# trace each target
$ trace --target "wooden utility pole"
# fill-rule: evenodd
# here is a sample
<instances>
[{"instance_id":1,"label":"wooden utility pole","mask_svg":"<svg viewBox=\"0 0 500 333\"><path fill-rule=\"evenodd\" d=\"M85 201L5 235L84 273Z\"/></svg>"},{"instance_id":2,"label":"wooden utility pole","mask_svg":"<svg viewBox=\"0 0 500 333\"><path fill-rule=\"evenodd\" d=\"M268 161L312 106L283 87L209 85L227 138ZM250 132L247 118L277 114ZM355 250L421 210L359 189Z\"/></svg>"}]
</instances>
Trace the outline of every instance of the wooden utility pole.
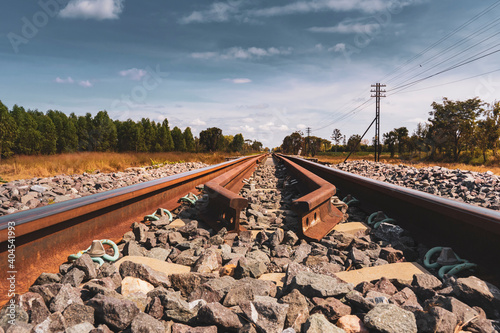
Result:
<instances>
[{"instance_id":1,"label":"wooden utility pole","mask_svg":"<svg viewBox=\"0 0 500 333\"><path fill-rule=\"evenodd\" d=\"M381 90L381 87L386 87L386 85L383 85L379 83L374 84L376 85L370 85L376 89L374 91L372 88L371 92L376 94L370 96L376 98L376 114L375 121L376 119L375 130L375 162L379 162L380 160L380 152L381 148L380 143L380 99L381 97L385 97L387 96L381 94L386 92L385 90Z\"/></svg>"}]
</instances>

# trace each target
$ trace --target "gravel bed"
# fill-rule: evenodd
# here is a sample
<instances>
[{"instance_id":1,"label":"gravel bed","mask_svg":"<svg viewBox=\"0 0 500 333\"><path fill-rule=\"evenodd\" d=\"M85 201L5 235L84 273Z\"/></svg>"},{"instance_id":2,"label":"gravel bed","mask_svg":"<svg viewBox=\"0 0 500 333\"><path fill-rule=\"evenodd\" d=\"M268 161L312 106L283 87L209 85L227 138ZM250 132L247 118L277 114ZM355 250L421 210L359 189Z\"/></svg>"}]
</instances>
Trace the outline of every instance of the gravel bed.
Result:
<instances>
[{"instance_id":1,"label":"gravel bed","mask_svg":"<svg viewBox=\"0 0 500 333\"><path fill-rule=\"evenodd\" d=\"M236 235L223 229L216 233L198 221L209 201L205 194L193 207L187 204L174 213L174 221L170 222L167 216L162 216L158 221L136 222L118 245L120 256L131 256L178 265L170 267L167 275L143 263L124 260L119 268L113 262L99 266L86 254L72 263L64 263L57 274L43 273L26 294L15 296L12 308L4 307L0 312L0 331L13 332L172 332L242 332L262 333L325 332L494 332L500 318L500 290L476 277L446 278L442 281L430 274L417 274L410 280L390 280L385 278L353 285L338 278L335 273L405 261L420 261L428 249L420 244L416 244L409 234L397 225L382 223L379 228L354 235L335 231L316 243L298 239L299 218L289 209L292 201L300 196L283 166L262 165L239 194L249 199L250 205L241 215L241 222L248 230ZM332 197L332 202L343 212L345 221L364 221L367 215L355 207L349 207ZM16 330L8 326L9 311L13 311L17 319ZM268 273L285 274L281 284Z\"/></svg>"},{"instance_id":2,"label":"gravel bed","mask_svg":"<svg viewBox=\"0 0 500 333\"><path fill-rule=\"evenodd\" d=\"M199 162L182 163L170 164L159 167L139 167L129 168L122 172L106 173L95 172L93 173L84 173L81 175L60 175L53 177L18 180L0 184L0 216L64 201L139 183L193 170L209 166L210 165Z\"/></svg>"},{"instance_id":3,"label":"gravel bed","mask_svg":"<svg viewBox=\"0 0 500 333\"><path fill-rule=\"evenodd\" d=\"M500 210L500 177L495 175L490 170L483 173L460 169L452 170L439 166L419 168L403 165L386 164L379 162L374 162L363 160L356 160L338 164L330 165L330 167L364 176L370 178L444 197L495 210Z\"/></svg>"}]
</instances>

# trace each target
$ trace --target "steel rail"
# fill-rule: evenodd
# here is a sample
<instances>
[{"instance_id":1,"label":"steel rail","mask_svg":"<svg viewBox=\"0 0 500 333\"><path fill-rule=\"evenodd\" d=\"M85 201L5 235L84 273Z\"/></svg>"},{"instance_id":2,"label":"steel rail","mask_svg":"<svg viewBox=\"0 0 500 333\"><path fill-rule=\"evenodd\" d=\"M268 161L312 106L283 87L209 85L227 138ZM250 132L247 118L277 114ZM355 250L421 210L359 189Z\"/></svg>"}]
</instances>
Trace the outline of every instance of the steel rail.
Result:
<instances>
[{"instance_id":1,"label":"steel rail","mask_svg":"<svg viewBox=\"0 0 500 333\"><path fill-rule=\"evenodd\" d=\"M373 212L383 210L388 216L397 220L397 224L408 230L416 240L430 247L435 246L448 246L453 248L461 258L465 258L480 265L480 276L496 285L500 284L500 257L499 253L500 227L500 212L472 205L371 179L336 169L295 157L287 157L291 160L336 186L340 196L351 194L359 200L361 208L367 212Z\"/></svg>"},{"instance_id":2,"label":"steel rail","mask_svg":"<svg viewBox=\"0 0 500 333\"><path fill-rule=\"evenodd\" d=\"M132 222L140 220L160 207L172 210L177 207L179 198L196 190L196 186L204 184L234 168L256 157L248 156L196 170L75 199L0 217L0 260L1 264L0 279L0 304L6 301L10 285L6 278L14 274L16 278L16 292L24 292L42 272L56 272L60 264L66 260L68 255L87 248L94 239L106 239L119 240L124 233L130 230ZM15 246L15 257L13 267L8 266L9 225L14 226L11 230Z\"/></svg>"},{"instance_id":3,"label":"steel rail","mask_svg":"<svg viewBox=\"0 0 500 333\"><path fill-rule=\"evenodd\" d=\"M257 164L261 162L266 155L260 155L249 160L237 167L206 183L204 189L209 198L209 202L205 210L201 212L200 219L217 229L221 229L222 227L226 227L228 231L233 231L237 232L245 230L239 223L241 211L248 206L248 200L238 195L244 185L243 180L251 176L255 170Z\"/></svg>"},{"instance_id":4,"label":"steel rail","mask_svg":"<svg viewBox=\"0 0 500 333\"><path fill-rule=\"evenodd\" d=\"M331 197L336 194L336 189L334 185L321 178L295 163L285 156L280 154L274 155L287 166L287 171L300 180L298 186L307 194L293 201L291 208L297 213L301 220L301 224L300 233L302 237L318 241L326 235L342 220L343 214L335 207L331 204Z\"/></svg>"}]
</instances>

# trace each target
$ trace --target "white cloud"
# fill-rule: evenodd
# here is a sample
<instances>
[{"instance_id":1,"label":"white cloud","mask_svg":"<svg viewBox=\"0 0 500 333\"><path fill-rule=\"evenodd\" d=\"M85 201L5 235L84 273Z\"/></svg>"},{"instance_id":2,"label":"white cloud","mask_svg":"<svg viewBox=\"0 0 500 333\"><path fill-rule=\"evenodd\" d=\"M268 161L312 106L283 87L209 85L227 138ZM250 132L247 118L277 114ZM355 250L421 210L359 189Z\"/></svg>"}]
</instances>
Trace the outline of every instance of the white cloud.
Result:
<instances>
[{"instance_id":1,"label":"white cloud","mask_svg":"<svg viewBox=\"0 0 500 333\"><path fill-rule=\"evenodd\" d=\"M346 45L343 43L339 43L334 46L328 49L328 51L339 52L341 52L345 50L346 49Z\"/></svg>"},{"instance_id":2,"label":"white cloud","mask_svg":"<svg viewBox=\"0 0 500 333\"><path fill-rule=\"evenodd\" d=\"M123 0L70 0L66 7L59 12L59 16L66 18L71 18L94 19L98 20L111 19L118 19L123 9Z\"/></svg>"},{"instance_id":3,"label":"white cloud","mask_svg":"<svg viewBox=\"0 0 500 333\"><path fill-rule=\"evenodd\" d=\"M227 78L222 80L236 84L240 84L251 83L252 81L251 79L245 78L239 78L231 79Z\"/></svg>"},{"instance_id":4,"label":"white cloud","mask_svg":"<svg viewBox=\"0 0 500 333\"><path fill-rule=\"evenodd\" d=\"M244 133L242 134L249 133L255 133L255 128L251 126L247 125L244 125L240 126L233 126L229 127L230 130L236 132L234 133L240 132Z\"/></svg>"},{"instance_id":5,"label":"white cloud","mask_svg":"<svg viewBox=\"0 0 500 333\"><path fill-rule=\"evenodd\" d=\"M401 8L411 5L414 5L430 1L428 0L398 0L397 2L384 0L302 0L290 2L284 5L264 8L244 8L244 6L252 6L252 2L240 0L229 0L225 2L218 1L211 4L204 10L194 11L190 14L180 19L180 23L186 24L195 23L224 22L234 20L247 23L249 22L253 23L258 22L258 18L312 13L317 12L341 12L358 11L364 13L371 14L383 11L394 7Z\"/></svg>"},{"instance_id":6,"label":"white cloud","mask_svg":"<svg viewBox=\"0 0 500 333\"><path fill-rule=\"evenodd\" d=\"M313 1L298 1L281 6L270 7L251 11L254 16L265 17L277 16L315 12L326 11L333 11L342 12L356 10L362 11L368 13L376 12L384 9L387 5L386 1L378 0L317 0Z\"/></svg>"},{"instance_id":7,"label":"white cloud","mask_svg":"<svg viewBox=\"0 0 500 333\"><path fill-rule=\"evenodd\" d=\"M124 77L127 77L132 80L136 80L138 81L142 79L147 73L148 72L142 69L132 68L131 69L125 70L120 71L119 74Z\"/></svg>"},{"instance_id":8,"label":"white cloud","mask_svg":"<svg viewBox=\"0 0 500 333\"><path fill-rule=\"evenodd\" d=\"M83 87L91 87L93 86L91 82L88 80L84 80L86 81L79 81L79 83L78 84Z\"/></svg>"},{"instance_id":9,"label":"white cloud","mask_svg":"<svg viewBox=\"0 0 500 333\"><path fill-rule=\"evenodd\" d=\"M372 34L376 29L380 29L380 25L377 23L357 23L351 22L347 23L345 22L341 22L335 26L327 27L312 27L307 30L309 31L319 33L335 33L344 34L361 33Z\"/></svg>"},{"instance_id":10,"label":"white cloud","mask_svg":"<svg viewBox=\"0 0 500 333\"><path fill-rule=\"evenodd\" d=\"M292 53L292 48L283 48L279 49L274 47L267 48L267 49L255 47L251 47L246 49L239 47L234 47L227 49L220 52L212 52L192 53L191 56L192 58L201 59L220 59L224 60L231 59L240 59L244 60L256 58L267 57L282 55L288 55Z\"/></svg>"},{"instance_id":11,"label":"white cloud","mask_svg":"<svg viewBox=\"0 0 500 333\"><path fill-rule=\"evenodd\" d=\"M206 122L201 120L202 119L197 118L190 122L191 125L196 126L202 126L206 125Z\"/></svg>"},{"instance_id":12,"label":"white cloud","mask_svg":"<svg viewBox=\"0 0 500 333\"><path fill-rule=\"evenodd\" d=\"M216 2L210 5L208 9L203 11L194 11L189 15L180 19L180 23L185 24L193 23L216 22L221 22L228 21L231 15L236 13L239 9L238 7L243 2L239 1L230 0L229 2Z\"/></svg>"},{"instance_id":13,"label":"white cloud","mask_svg":"<svg viewBox=\"0 0 500 333\"><path fill-rule=\"evenodd\" d=\"M67 79L63 79L59 77L58 76L55 80L56 83L66 84L70 84L74 83L74 80L70 77L65 78Z\"/></svg>"},{"instance_id":14,"label":"white cloud","mask_svg":"<svg viewBox=\"0 0 500 333\"><path fill-rule=\"evenodd\" d=\"M302 130L302 129L306 129L308 127L304 124L299 124L295 127L297 127L297 129Z\"/></svg>"}]
</instances>

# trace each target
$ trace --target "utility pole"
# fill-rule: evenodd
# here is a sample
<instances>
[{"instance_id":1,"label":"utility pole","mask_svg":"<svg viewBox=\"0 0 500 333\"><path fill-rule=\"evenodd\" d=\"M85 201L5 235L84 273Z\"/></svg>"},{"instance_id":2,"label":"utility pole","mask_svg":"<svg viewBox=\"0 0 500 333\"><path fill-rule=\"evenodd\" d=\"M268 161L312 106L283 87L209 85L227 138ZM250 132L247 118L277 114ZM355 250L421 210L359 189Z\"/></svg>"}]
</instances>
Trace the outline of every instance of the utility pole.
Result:
<instances>
[{"instance_id":1,"label":"utility pole","mask_svg":"<svg viewBox=\"0 0 500 333\"><path fill-rule=\"evenodd\" d=\"M374 84L376 85L370 85L376 89L374 91L372 88L371 92L376 94L370 96L376 98L376 114L375 121L376 119L375 130L375 154L374 159L375 157L375 162L379 162L380 158L380 152L381 148L380 143L380 99L381 97L385 97L387 96L381 94L386 92L385 90L381 90L381 87L386 87L386 85L383 85L379 83Z\"/></svg>"},{"instance_id":2,"label":"utility pole","mask_svg":"<svg viewBox=\"0 0 500 333\"><path fill-rule=\"evenodd\" d=\"M312 128L308 127L306 129L307 134L306 149L306 156L309 156L310 141L310 137L311 129Z\"/></svg>"}]
</instances>

